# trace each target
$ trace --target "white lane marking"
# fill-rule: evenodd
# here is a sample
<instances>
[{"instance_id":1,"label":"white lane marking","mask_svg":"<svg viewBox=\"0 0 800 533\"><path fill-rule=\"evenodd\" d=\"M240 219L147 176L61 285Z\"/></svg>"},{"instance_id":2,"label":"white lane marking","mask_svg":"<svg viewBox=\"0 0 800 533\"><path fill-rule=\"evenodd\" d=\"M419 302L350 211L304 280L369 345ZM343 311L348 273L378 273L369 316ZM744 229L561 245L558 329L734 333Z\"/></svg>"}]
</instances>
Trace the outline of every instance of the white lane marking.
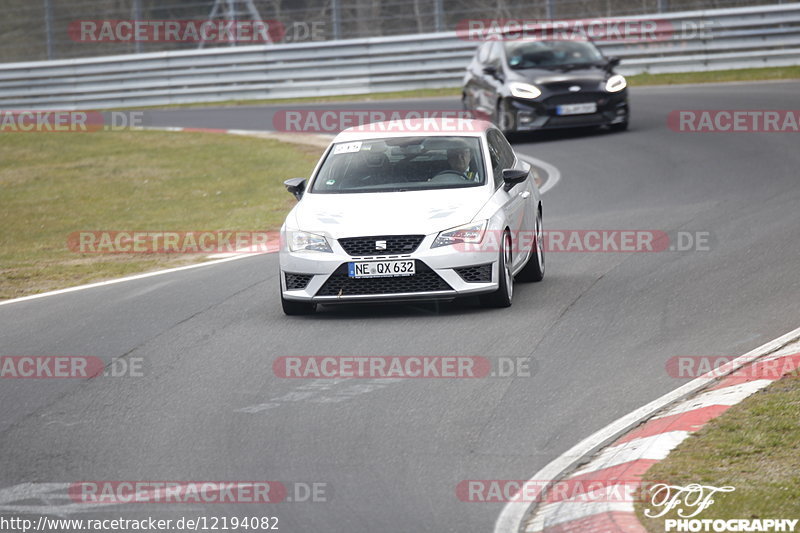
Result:
<instances>
[{"instance_id":1,"label":"white lane marking","mask_svg":"<svg viewBox=\"0 0 800 533\"><path fill-rule=\"evenodd\" d=\"M544 185L540 190L540 194L544 194L553 188L561 180L561 174L558 168L553 165L534 157L523 154L517 153L518 158L530 164L538 167L544 170L549 175Z\"/></svg>"},{"instance_id":2,"label":"white lane marking","mask_svg":"<svg viewBox=\"0 0 800 533\"><path fill-rule=\"evenodd\" d=\"M32 300L49 296L62 294L120 283L140 279L181 271L220 264L226 262L240 259L251 256L262 255L257 253L249 253L226 258L162 270L150 272L88 284L71 287L27 296L9 300L0 301L0 306L15 303Z\"/></svg>"},{"instance_id":3,"label":"white lane marking","mask_svg":"<svg viewBox=\"0 0 800 533\"><path fill-rule=\"evenodd\" d=\"M752 394L766 387L774 380L764 379L741 383L720 389L706 392L696 397L680 403L664 413L653 417L654 420L666 417L685 413L691 411L715 405L733 406Z\"/></svg>"},{"instance_id":4,"label":"white lane marking","mask_svg":"<svg viewBox=\"0 0 800 533\"><path fill-rule=\"evenodd\" d=\"M267 402L248 406L243 408L235 409L234 412L249 414L255 414L291 403L300 402L326 404L343 402L363 394L367 394L387 387L392 384L402 382L401 378L384 378L364 380L353 378L337 378L333 379L316 379L306 384L301 385L280 396L270 398ZM339 387L342 383L346 386Z\"/></svg>"},{"instance_id":5,"label":"white lane marking","mask_svg":"<svg viewBox=\"0 0 800 533\"><path fill-rule=\"evenodd\" d=\"M547 527L552 527L559 524L588 517L596 514L612 512L633 512L633 502L591 502L579 504L572 502L565 502L557 504L550 504L542 506L542 513L537 515L536 519L532 521L524 531L527 533L537 533L542 531Z\"/></svg>"},{"instance_id":6,"label":"white lane marking","mask_svg":"<svg viewBox=\"0 0 800 533\"><path fill-rule=\"evenodd\" d=\"M620 418L581 441L545 466L530 479L531 484L536 480L558 480L577 463L586 456L601 449L614 440L667 406L696 392L717 379L707 373ZM503 509L495 523L494 533L518 533L526 516L530 504L525 502L509 502ZM792 331L738 357L731 362L730 372L737 370L746 364L800 339L800 327Z\"/></svg>"},{"instance_id":7,"label":"white lane marking","mask_svg":"<svg viewBox=\"0 0 800 533\"><path fill-rule=\"evenodd\" d=\"M0 512L9 513L51 515L62 517L66 517L72 514L98 511L105 507L119 504L113 503L91 503L75 502L68 494L70 483L23 483L0 489Z\"/></svg>"},{"instance_id":8,"label":"white lane marking","mask_svg":"<svg viewBox=\"0 0 800 533\"><path fill-rule=\"evenodd\" d=\"M632 440L619 445L604 449L585 466L572 473L569 477L579 476L638 460L662 460L668 455L670 451L687 438L690 432L686 431L671 431Z\"/></svg>"}]
</instances>

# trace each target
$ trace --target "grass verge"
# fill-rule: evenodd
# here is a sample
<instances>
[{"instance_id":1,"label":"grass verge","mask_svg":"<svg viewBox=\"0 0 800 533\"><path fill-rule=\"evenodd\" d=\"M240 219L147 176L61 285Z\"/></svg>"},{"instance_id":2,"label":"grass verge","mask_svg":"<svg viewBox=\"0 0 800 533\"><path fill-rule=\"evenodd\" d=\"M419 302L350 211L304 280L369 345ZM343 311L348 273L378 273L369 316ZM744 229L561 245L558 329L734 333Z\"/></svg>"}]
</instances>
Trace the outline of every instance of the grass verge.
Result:
<instances>
[{"instance_id":1,"label":"grass verge","mask_svg":"<svg viewBox=\"0 0 800 533\"><path fill-rule=\"evenodd\" d=\"M716 487L733 486L736 491L716 494L712 505L697 515L695 519L800 519L800 376L795 373L780 380L736 405L692 435L671 452L667 459L652 467L645 476L645 480L651 482L665 482L681 486L697 483ZM677 514L678 508L657 519L649 519L642 512L651 505L646 501L636 504L637 516L647 530L654 533L665 531L664 519L681 519ZM687 508L684 513L694 512Z\"/></svg>"},{"instance_id":2,"label":"grass verge","mask_svg":"<svg viewBox=\"0 0 800 533\"><path fill-rule=\"evenodd\" d=\"M777 67L695 72L655 74L640 74L627 77L630 86L636 87L652 85L663 85L766 80L800 79L800 66L796 67ZM411 98L460 97L461 87L450 88L426 89L351 95L336 95L332 96L226 101L215 103L189 104L136 108L130 109L165 109L207 107L212 106L219 107L265 105L276 105L292 103L361 102L366 101Z\"/></svg>"},{"instance_id":3,"label":"grass verge","mask_svg":"<svg viewBox=\"0 0 800 533\"><path fill-rule=\"evenodd\" d=\"M308 175L322 150L270 140L214 134L131 131L77 134L49 133L0 133L0 192L3 208L0 214L0 299L13 298L83 283L206 260L202 255L128 254L78 254L67 249L67 236L74 231L101 230L181 231L198 230L277 230L294 201L281 185L285 178Z\"/></svg>"}]
</instances>

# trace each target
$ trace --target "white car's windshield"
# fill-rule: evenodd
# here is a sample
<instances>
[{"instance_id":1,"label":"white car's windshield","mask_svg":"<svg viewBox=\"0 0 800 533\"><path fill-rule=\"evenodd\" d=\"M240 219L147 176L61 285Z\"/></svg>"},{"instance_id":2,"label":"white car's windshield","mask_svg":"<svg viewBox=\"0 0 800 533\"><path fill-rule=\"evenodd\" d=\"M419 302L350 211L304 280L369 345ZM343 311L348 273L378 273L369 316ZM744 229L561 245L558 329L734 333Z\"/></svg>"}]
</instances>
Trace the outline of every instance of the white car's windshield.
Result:
<instances>
[{"instance_id":1,"label":"white car's windshield","mask_svg":"<svg viewBox=\"0 0 800 533\"><path fill-rule=\"evenodd\" d=\"M486 182L480 139L475 137L455 137L433 136L429 137L407 137L376 139L361 141L338 143L333 146L312 183L311 193L351 193L408 191L470 187L480 186Z\"/></svg>"}]
</instances>

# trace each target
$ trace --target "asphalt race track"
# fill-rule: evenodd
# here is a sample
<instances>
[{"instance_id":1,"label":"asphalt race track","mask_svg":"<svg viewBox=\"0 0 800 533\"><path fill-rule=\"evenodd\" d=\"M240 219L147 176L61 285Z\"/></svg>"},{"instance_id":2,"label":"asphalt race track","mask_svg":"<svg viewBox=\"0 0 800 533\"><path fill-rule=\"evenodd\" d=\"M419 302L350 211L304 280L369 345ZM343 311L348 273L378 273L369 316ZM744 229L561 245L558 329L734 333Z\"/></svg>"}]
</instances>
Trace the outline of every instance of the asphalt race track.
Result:
<instances>
[{"instance_id":1,"label":"asphalt race track","mask_svg":"<svg viewBox=\"0 0 800 533\"><path fill-rule=\"evenodd\" d=\"M800 289L800 157L796 133L677 133L667 127L667 113L677 109L796 109L799 82L632 89L632 128L626 133L581 132L517 138L515 149L553 164L562 172L561 182L543 197L546 229L644 229L709 233L709 249L652 253L549 253L544 282L516 285L513 308L487 311L471 301L434 305L325 308L313 317L284 317L278 297L277 255L265 255L92 289L0 306L0 342L4 353L16 355L89 355L143 359L145 377L89 380L4 380L0 385L0 511L82 517L278 516L283 532L490 532L503 503L463 503L455 496L458 482L470 479L526 479L578 441L621 416L684 383L664 370L668 358L679 355L738 355L797 327ZM256 480L327 483L327 501L250 505L134 505L105 507L75 504L64 498L63 484L85 480ZM273 376L272 361L282 355L453 355L533 357L532 377L472 379L348 380L281 379ZM273 107L148 111L147 124L217 128L270 129ZM458 102L438 99L319 105L315 108L430 109L457 108Z\"/></svg>"}]
</instances>

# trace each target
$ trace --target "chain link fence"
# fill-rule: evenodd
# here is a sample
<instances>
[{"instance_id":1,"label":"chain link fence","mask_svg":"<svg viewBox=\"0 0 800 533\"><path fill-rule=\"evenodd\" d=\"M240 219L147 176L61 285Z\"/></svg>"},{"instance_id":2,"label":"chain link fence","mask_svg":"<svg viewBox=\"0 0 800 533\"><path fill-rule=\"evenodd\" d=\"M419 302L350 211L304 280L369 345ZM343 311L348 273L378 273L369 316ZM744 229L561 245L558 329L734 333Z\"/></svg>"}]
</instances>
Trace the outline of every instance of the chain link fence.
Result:
<instances>
[{"instance_id":1,"label":"chain link fence","mask_svg":"<svg viewBox=\"0 0 800 533\"><path fill-rule=\"evenodd\" d=\"M76 38L75 26L83 21L210 21L245 21L263 20L283 29L270 42L298 42L401 35L453 30L464 19L567 19L640 15L664 12L775 4L774 0L497 0L492 5L482 0L20 0L3 0L0 21L0 62L13 62L76 58L221 46L237 46L236 42L159 42L132 39L128 41L93 41Z\"/></svg>"}]
</instances>

